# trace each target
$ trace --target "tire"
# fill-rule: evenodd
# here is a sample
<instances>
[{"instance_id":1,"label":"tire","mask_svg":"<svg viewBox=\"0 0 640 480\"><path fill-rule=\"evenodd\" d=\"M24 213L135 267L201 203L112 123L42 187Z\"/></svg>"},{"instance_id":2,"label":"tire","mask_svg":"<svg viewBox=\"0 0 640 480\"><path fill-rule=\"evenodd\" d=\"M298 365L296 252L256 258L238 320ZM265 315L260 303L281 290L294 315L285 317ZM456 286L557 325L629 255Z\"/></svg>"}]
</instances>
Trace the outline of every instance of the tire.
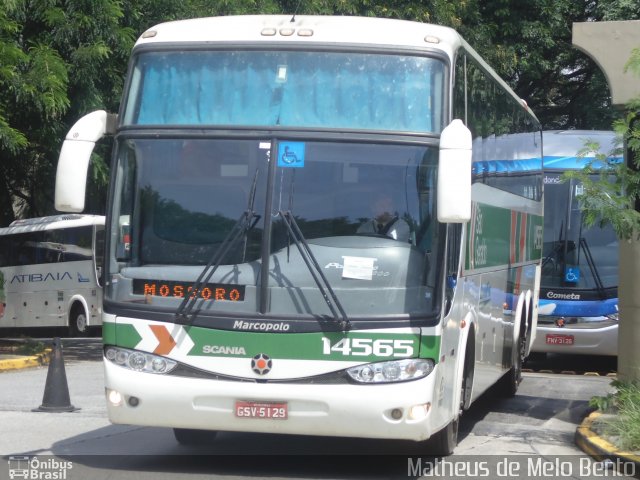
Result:
<instances>
[{"instance_id":1,"label":"tire","mask_svg":"<svg viewBox=\"0 0 640 480\"><path fill-rule=\"evenodd\" d=\"M453 453L458 441L459 417L458 417L441 430L432 435L427 442L426 447L428 455L443 456L447 456Z\"/></svg>"},{"instance_id":2,"label":"tire","mask_svg":"<svg viewBox=\"0 0 640 480\"><path fill-rule=\"evenodd\" d=\"M175 438L179 444L189 446L205 446L210 444L214 441L218 431L213 431L193 429L174 428L173 431Z\"/></svg>"},{"instance_id":3,"label":"tire","mask_svg":"<svg viewBox=\"0 0 640 480\"><path fill-rule=\"evenodd\" d=\"M87 316L82 306L77 306L77 305L72 308L71 314L69 320L69 330L70 336L74 337L85 336L88 332L88 327Z\"/></svg>"},{"instance_id":4,"label":"tire","mask_svg":"<svg viewBox=\"0 0 640 480\"><path fill-rule=\"evenodd\" d=\"M514 363L510 370L499 380L498 387L500 395L504 397L511 397L515 396L522 380L523 355L526 343L526 338L520 335L516 343L516 348L514 354Z\"/></svg>"},{"instance_id":5,"label":"tire","mask_svg":"<svg viewBox=\"0 0 640 480\"><path fill-rule=\"evenodd\" d=\"M437 432L428 439L426 445L427 453L431 455L442 456L447 456L453 453L458 443L459 421L462 412L470 407L473 378L475 355L473 331L467 341L467 346L465 356L463 374L461 385L459 410L455 419L441 430Z\"/></svg>"},{"instance_id":6,"label":"tire","mask_svg":"<svg viewBox=\"0 0 640 480\"><path fill-rule=\"evenodd\" d=\"M527 358L527 361L532 362L542 362L546 361L547 357L547 353L545 352L531 352Z\"/></svg>"}]
</instances>

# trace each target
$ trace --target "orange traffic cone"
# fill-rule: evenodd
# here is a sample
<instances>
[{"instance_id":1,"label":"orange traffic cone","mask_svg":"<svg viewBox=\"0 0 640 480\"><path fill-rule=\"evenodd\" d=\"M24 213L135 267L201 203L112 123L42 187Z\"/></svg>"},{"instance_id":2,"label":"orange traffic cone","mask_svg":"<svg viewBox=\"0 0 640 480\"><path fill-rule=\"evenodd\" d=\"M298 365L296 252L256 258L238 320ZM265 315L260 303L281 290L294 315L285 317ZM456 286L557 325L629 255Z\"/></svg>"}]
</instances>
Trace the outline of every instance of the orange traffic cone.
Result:
<instances>
[{"instance_id":1,"label":"orange traffic cone","mask_svg":"<svg viewBox=\"0 0 640 480\"><path fill-rule=\"evenodd\" d=\"M70 400L62 349L60 338L56 337L53 341L53 348L51 360L48 369L42 405L32 411L55 412L71 412L79 409L70 404Z\"/></svg>"}]
</instances>

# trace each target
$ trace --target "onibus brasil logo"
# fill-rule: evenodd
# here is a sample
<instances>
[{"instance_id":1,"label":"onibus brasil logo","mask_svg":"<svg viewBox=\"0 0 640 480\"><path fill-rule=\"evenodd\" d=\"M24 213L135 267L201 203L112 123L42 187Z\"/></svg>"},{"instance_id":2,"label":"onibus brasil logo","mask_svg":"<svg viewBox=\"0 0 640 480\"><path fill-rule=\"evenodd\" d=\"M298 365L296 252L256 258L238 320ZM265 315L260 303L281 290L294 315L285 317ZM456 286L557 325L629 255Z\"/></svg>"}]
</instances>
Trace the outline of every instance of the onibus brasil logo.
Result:
<instances>
[{"instance_id":1,"label":"onibus brasil logo","mask_svg":"<svg viewBox=\"0 0 640 480\"><path fill-rule=\"evenodd\" d=\"M11 480L16 479L47 480L67 480L67 472L73 468L72 462L60 460L56 458L41 459L36 456L29 456L16 455L8 457L8 461L9 477Z\"/></svg>"}]
</instances>

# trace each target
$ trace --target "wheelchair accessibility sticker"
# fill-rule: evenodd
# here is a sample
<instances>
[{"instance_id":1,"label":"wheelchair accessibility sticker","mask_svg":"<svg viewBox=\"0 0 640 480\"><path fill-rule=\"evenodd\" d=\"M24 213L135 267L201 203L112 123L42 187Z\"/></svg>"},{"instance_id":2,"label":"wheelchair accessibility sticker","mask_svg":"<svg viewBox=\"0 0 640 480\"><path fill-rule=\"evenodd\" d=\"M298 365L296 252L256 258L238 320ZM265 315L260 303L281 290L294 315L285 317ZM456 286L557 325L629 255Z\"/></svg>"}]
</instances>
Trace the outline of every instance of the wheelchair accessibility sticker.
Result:
<instances>
[{"instance_id":1,"label":"wheelchair accessibility sticker","mask_svg":"<svg viewBox=\"0 0 640 480\"><path fill-rule=\"evenodd\" d=\"M580 279L580 271L579 267L566 267L565 274L565 282L570 283L578 283Z\"/></svg>"},{"instance_id":2,"label":"wheelchair accessibility sticker","mask_svg":"<svg viewBox=\"0 0 640 480\"><path fill-rule=\"evenodd\" d=\"M304 167L305 153L305 142L281 142L278 147L278 159L277 164L279 167L296 168Z\"/></svg>"}]
</instances>

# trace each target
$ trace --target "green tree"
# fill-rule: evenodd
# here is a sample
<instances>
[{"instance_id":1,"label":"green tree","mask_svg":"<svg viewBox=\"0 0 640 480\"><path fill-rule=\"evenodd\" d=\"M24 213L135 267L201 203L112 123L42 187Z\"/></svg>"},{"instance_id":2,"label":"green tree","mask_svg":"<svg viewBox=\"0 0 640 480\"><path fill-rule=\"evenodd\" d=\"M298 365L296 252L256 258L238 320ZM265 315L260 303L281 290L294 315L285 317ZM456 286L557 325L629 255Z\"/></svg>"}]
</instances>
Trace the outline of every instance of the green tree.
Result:
<instances>
[{"instance_id":1,"label":"green tree","mask_svg":"<svg viewBox=\"0 0 640 480\"><path fill-rule=\"evenodd\" d=\"M640 7L637 1L589 2L576 2L572 0L533 0L526 2L515 0L489 0L482 3L477 22L461 25L461 31L466 37L473 38L477 28L483 35L472 43L521 98L525 99L541 121L544 129L609 129L615 117L606 80L598 66L587 56L572 46L572 24L576 22L640 18Z\"/></svg>"},{"instance_id":2,"label":"green tree","mask_svg":"<svg viewBox=\"0 0 640 480\"><path fill-rule=\"evenodd\" d=\"M640 151L640 95L627 104L623 117L613 121L613 127L623 143L608 155L596 154L595 161L600 165L589 164L581 171L577 171L566 174L566 178L577 178L584 186L583 193L579 196L586 226L611 224L620 239L629 240L640 231ZM625 71L632 71L640 77L640 48L634 50ZM626 163L612 162L611 157L620 155L625 147L628 153ZM580 154L585 154L599 151L599 145L588 143Z\"/></svg>"},{"instance_id":3,"label":"green tree","mask_svg":"<svg viewBox=\"0 0 640 480\"><path fill-rule=\"evenodd\" d=\"M165 0L51 0L37 2L23 0L1 0L0 17L0 180L0 226L5 226L17 216L29 217L53 214L53 195L58 154L65 135L75 121L92 110L101 109L117 112L130 53L137 36L153 25L165 21L199 16L250 13L277 13L280 6L269 0L245 0L234 2L223 0L188 0L184 2ZM98 146L91 164L87 204L87 212L104 213L110 145L106 142Z\"/></svg>"},{"instance_id":4,"label":"green tree","mask_svg":"<svg viewBox=\"0 0 640 480\"><path fill-rule=\"evenodd\" d=\"M58 53L47 45L37 41L28 41L21 36L22 26L17 18L21 7L20 3L6 1L0 13L0 175L2 179L0 186L0 219L4 224L14 218L13 205L18 198L29 211L34 207L33 198L42 179L37 176L45 153L42 147L43 130L30 127L59 119L70 104L65 92L67 81L65 65Z\"/></svg>"},{"instance_id":5,"label":"green tree","mask_svg":"<svg viewBox=\"0 0 640 480\"><path fill-rule=\"evenodd\" d=\"M0 123L0 227L7 224L16 216L37 216L53 213L53 189L58 153L65 134L77 119L95 109L118 110L128 60L135 38L154 24L175 19L219 15L268 13L358 15L405 19L442 24L456 28L512 86L518 95L525 99L541 119L545 128L608 128L613 118L605 78L595 64L571 46L571 25L574 21L640 18L640 4L635 0L614 0L610 2L576 2L572 0L533 0L525 3L515 0L466 0L459 2L444 0L403 1L347 0L186 0L180 3L169 0L49 0L38 2L23 0L0 0ZM93 213L103 212L110 154L108 141L97 148L91 167L88 208Z\"/></svg>"},{"instance_id":6,"label":"green tree","mask_svg":"<svg viewBox=\"0 0 640 480\"><path fill-rule=\"evenodd\" d=\"M4 180L0 190L3 208L0 212L0 221L6 225L16 213L22 216L39 216L53 213L53 191L57 158L62 140L71 123L87 110L118 104L126 58L134 40L133 31L120 25L122 11L118 0L63 0L43 2L13 1L4 0L4 9L0 14L0 63L3 67L0 76L0 160L0 173ZM105 183L106 165L98 159L93 165L92 170L95 181L99 184ZM21 212L15 212L15 206L21 207Z\"/></svg>"},{"instance_id":7,"label":"green tree","mask_svg":"<svg viewBox=\"0 0 640 480\"><path fill-rule=\"evenodd\" d=\"M611 223L620 240L619 297L620 321L618 339L618 378L627 382L640 382L640 357L638 353L637 342L640 337L640 305L638 298L637 278L640 253L640 95L626 103L623 117L615 122L614 127L623 140L625 163L613 164L607 161L599 179L593 182L586 176L593 171L589 165L586 170L575 175L584 183L583 193L580 198L586 225L592 224L598 221L602 224ZM640 48L634 50L625 70L640 74ZM612 183L608 182L612 178L616 179Z\"/></svg>"}]
</instances>

